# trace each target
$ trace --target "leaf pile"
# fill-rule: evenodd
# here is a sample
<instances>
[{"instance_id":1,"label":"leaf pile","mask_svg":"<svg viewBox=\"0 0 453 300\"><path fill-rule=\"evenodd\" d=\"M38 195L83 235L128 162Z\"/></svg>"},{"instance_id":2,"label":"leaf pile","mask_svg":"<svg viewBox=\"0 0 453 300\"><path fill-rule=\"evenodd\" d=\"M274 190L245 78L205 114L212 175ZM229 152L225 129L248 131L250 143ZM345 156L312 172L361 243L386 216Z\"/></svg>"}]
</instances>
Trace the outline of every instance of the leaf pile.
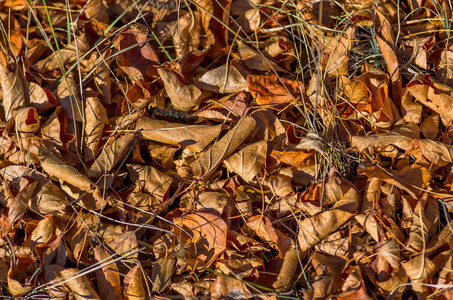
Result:
<instances>
[{"instance_id":1,"label":"leaf pile","mask_svg":"<svg viewBox=\"0 0 453 300\"><path fill-rule=\"evenodd\" d=\"M40 1L1 1L0 109L0 293L12 299L103 299L199 298L314 299L451 299L453 278L453 225L450 221L453 195L453 48L450 35L452 12L449 1L333 1L225 0L163 1L101 0Z\"/></svg>"}]
</instances>

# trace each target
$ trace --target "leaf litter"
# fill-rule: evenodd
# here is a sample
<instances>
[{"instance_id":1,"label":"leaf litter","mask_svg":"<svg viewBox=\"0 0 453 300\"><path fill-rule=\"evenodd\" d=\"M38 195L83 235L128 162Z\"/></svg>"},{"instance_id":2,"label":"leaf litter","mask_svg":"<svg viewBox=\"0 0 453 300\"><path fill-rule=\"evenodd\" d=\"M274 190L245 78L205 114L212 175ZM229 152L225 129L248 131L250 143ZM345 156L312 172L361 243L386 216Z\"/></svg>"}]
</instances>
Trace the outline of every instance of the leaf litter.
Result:
<instances>
[{"instance_id":1,"label":"leaf litter","mask_svg":"<svg viewBox=\"0 0 453 300\"><path fill-rule=\"evenodd\" d=\"M0 2L2 39L0 43L0 294L9 299L279 299L448 299L452 298L453 214L453 86L451 27L452 10L448 1L421 1L397 2L241 0L153 1L16 1Z\"/></svg>"}]
</instances>

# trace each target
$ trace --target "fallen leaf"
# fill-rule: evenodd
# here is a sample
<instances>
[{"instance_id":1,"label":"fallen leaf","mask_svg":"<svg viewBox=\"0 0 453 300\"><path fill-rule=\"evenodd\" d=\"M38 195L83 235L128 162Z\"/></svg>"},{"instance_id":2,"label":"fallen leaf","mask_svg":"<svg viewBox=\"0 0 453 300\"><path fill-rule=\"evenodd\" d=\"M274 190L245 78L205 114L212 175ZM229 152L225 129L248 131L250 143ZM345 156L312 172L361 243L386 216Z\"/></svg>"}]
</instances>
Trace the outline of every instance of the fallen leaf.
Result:
<instances>
[{"instance_id":1,"label":"fallen leaf","mask_svg":"<svg viewBox=\"0 0 453 300\"><path fill-rule=\"evenodd\" d=\"M235 93L243 91L248 91L248 86L246 81L239 71L233 66L225 64L215 69L211 70L207 72L200 78L195 82L195 86L202 90L211 91L211 92L224 94L231 93Z\"/></svg>"},{"instance_id":2,"label":"fallen leaf","mask_svg":"<svg viewBox=\"0 0 453 300\"><path fill-rule=\"evenodd\" d=\"M222 163L224 159L230 156L236 149L248 136L254 129L256 122L251 116L244 116L239 121L234 128L230 129L228 133L212 146L190 165L193 172L196 177L206 176L212 172Z\"/></svg>"},{"instance_id":3,"label":"fallen leaf","mask_svg":"<svg viewBox=\"0 0 453 300\"><path fill-rule=\"evenodd\" d=\"M265 162L266 155L267 149L267 144L265 141L261 141L250 145L242 149L238 153L231 155L226 161L225 159L225 164L230 171L236 173L242 177L245 181L251 181L261 170L261 168Z\"/></svg>"},{"instance_id":4,"label":"fallen leaf","mask_svg":"<svg viewBox=\"0 0 453 300\"><path fill-rule=\"evenodd\" d=\"M200 152L219 135L222 129L222 125L190 125L178 123L171 123L166 121L154 120L144 117L138 119L136 127L143 138L167 144L179 144L196 152Z\"/></svg>"}]
</instances>

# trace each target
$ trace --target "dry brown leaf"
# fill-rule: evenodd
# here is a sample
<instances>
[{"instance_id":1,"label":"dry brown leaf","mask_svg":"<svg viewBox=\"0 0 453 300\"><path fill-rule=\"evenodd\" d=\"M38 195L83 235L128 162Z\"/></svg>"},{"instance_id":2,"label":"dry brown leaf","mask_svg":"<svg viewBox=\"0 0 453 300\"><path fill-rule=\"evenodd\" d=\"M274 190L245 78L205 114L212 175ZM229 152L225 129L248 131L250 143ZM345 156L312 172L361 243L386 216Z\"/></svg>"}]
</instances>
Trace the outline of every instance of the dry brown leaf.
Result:
<instances>
[{"instance_id":1,"label":"dry brown leaf","mask_svg":"<svg viewBox=\"0 0 453 300\"><path fill-rule=\"evenodd\" d=\"M376 177L393 185L404 190L413 197L417 199L417 195L422 194L429 184L431 180L431 173L424 167L413 164L413 165L405 167L397 171L385 170L377 166L367 165L358 165L358 173L368 176L370 178Z\"/></svg>"},{"instance_id":2,"label":"dry brown leaf","mask_svg":"<svg viewBox=\"0 0 453 300\"><path fill-rule=\"evenodd\" d=\"M191 110L199 104L203 97L202 93L196 86L192 85L184 85L172 70L168 68L162 67L157 69L158 72L165 86L166 91L171 100L173 105L176 110L187 111Z\"/></svg>"},{"instance_id":3,"label":"dry brown leaf","mask_svg":"<svg viewBox=\"0 0 453 300\"><path fill-rule=\"evenodd\" d=\"M106 145L105 146L99 156L98 156L88 172L87 173L88 176L97 178L108 173L123 159L130 149L134 146L135 142L135 136L132 134L124 134L123 136L117 137Z\"/></svg>"},{"instance_id":4,"label":"dry brown leaf","mask_svg":"<svg viewBox=\"0 0 453 300\"><path fill-rule=\"evenodd\" d=\"M372 135L364 136L352 136L351 141L351 148L357 149L359 152L363 152L364 150L368 148L372 151L376 149L383 149L388 146L392 145L399 148L403 150L410 150L414 139L418 139L420 136L419 127L415 124L411 123L406 126L402 127L386 133L381 133Z\"/></svg>"},{"instance_id":5,"label":"dry brown leaf","mask_svg":"<svg viewBox=\"0 0 453 300\"><path fill-rule=\"evenodd\" d=\"M354 44L354 39L356 31L356 27L350 27L345 30L344 36L337 35L335 38L331 39L324 49L321 55L320 60L320 66L322 71L331 76L345 75L346 77L348 74L348 67L349 53L351 49Z\"/></svg>"},{"instance_id":6,"label":"dry brown leaf","mask_svg":"<svg viewBox=\"0 0 453 300\"><path fill-rule=\"evenodd\" d=\"M42 244L48 242L52 236L54 232L54 220L52 215L44 216L44 219L40 220L36 227L31 234L29 241L30 241L32 245Z\"/></svg>"},{"instance_id":7,"label":"dry brown leaf","mask_svg":"<svg viewBox=\"0 0 453 300\"><path fill-rule=\"evenodd\" d=\"M299 222L299 231L298 238L300 249L304 252L309 250L310 248L335 231L350 219L354 214L337 209L325 211L314 216L303 220Z\"/></svg>"},{"instance_id":8,"label":"dry brown leaf","mask_svg":"<svg viewBox=\"0 0 453 300\"><path fill-rule=\"evenodd\" d=\"M375 10L378 17L379 22L375 22L375 26L376 38L385 61L391 80L392 84L393 96L393 101L398 104L401 103L402 89L402 81L401 76L399 70L399 66L395 48L394 49L394 44L393 27L384 12L383 12L381 7L376 7L375 5Z\"/></svg>"},{"instance_id":9,"label":"dry brown leaf","mask_svg":"<svg viewBox=\"0 0 453 300\"><path fill-rule=\"evenodd\" d=\"M234 172L241 176L244 180L249 181L253 180L256 174L260 172L262 167L265 162L267 151L267 144L265 141L261 141L247 146L231 156L224 162L229 171Z\"/></svg>"},{"instance_id":10,"label":"dry brown leaf","mask_svg":"<svg viewBox=\"0 0 453 300\"><path fill-rule=\"evenodd\" d=\"M244 91L248 91L248 86L246 81L240 72L232 65L226 65L226 64L214 69L207 72L200 78L195 82L195 86L196 86L202 90L211 91L211 92L224 94L231 93L235 93Z\"/></svg>"},{"instance_id":11,"label":"dry brown leaf","mask_svg":"<svg viewBox=\"0 0 453 300\"><path fill-rule=\"evenodd\" d=\"M173 22L168 25L168 34L172 35L173 42L175 46L176 56L180 58L190 51L198 50L200 44L201 22L200 14L197 12L192 12L181 15L178 20Z\"/></svg>"},{"instance_id":12,"label":"dry brown leaf","mask_svg":"<svg viewBox=\"0 0 453 300\"><path fill-rule=\"evenodd\" d=\"M95 158L97 153L98 147L105 123L107 122L107 114L105 109L102 105L100 101L97 97L87 97L85 104L85 116L86 120L85 133L85 140L84 147L85 161L89 161Z\"/></svg>"},{"instance_id":13,"label":"dry brown leaf","mask_svg":"<svg viewBox=\"0 0 453 300\"><path fill-rule=\"evenodd\" d=\"M125 300L145 300L146 292L144 288L143 276L141 268L137 265L132 268L126 275L124 281L124 285L123 294Z\"/></svg>"},{"instance_id":14,"label":"dry brown leaf","mask_svg":"<svg viewBox=\"0 0 453 300\"><path fill-rule=\"evenodd\" d=\"M151 166L131 165L126 165L130 175L131 181L136 184L136 190L140 191L144 191L156 197L161 201L165 201L166 195L168 198L168 192L173 179L171 177Z\"/></svg>"},{"instance_id":15,"label":"dry brown leaf","mask_svg":"<svg viewBox=\"0 0 453 300\"><path fill-rule=\"evenodd\" d=\"M67 120L65 111L62 106L57 106L54 112L41 127L41 131L42 137L51 142L57 145L67 146L70 142L74 140L74 134L68 133L67 130Z\"/></svg>"},{"instance_id":16,"label":"dry brown leaf","mask_svg":"<svg viewBox=\"0 0 453 300\"><path fill-rule=\"evenodd\" d=\"M405 88L403 94L401 102L402 106L401 108L401 112L405 122L410 123L416 123L416 124L420 123L420 122L422 118L422 111L423 107L421 103L413 101L413 97L414 98L407 88Z\"/></svg>"},{"instance_id":17,"label":"dry brown leaf","mask_svg":"<svg viewBox=\"0 0 453 300\"><path fill-rule=\"evenodd\" d=\"M124 230L121 226L109 226L101 231L100 233L103 237L106 244L114 251L119 254L123 254L130 251L138 248L138 244L136 235L134 231L128 231ZM138 257L138 253L136 253L127 257L133 259Z\"/></svg>"},{"instance_id":18,"label":"dry brown leaf","mask_svg":"<svg viewBox=\"0 0 453 300\"><path fill-rule=\"evenodd\" d=\"M413 283L412 288L420 299L426 299L429 294L429 291L427 286L419 283L430 283L433 276L437 270L436 266L431 260L427 258L423 255L419 255L408 261L402 262L402 266L410 280L411 283Z\"/></svg>"},{"instance_id":19,"label":"dry brown leaf","mask_svg":"<svg viewBox=\"0 0 453 300\"><path fill-rule=\"evenodd\" d=\"M270 246L278 250L279 252L279 257L283 258L287 252L291 249L292 241L289 237L284 234L279 230L274 228L268 218L260 216L253 216L247 220L246 226L255 234L259 236L261 239L270 244Z\"/></svg>"},{"instance_id":20,"label":"dry brown leaf","mask_svg":"<svg viewBox=\"0 0 453 300\"><path fill-rule=\"evenodd\" d=\"M276 105L294 102L301 98L301 95L304 91L304 87L302 82L272 75L268 76L256 76L248 75L247 80L248 88L258 105Z\"/></svg>"},{"instance_id":21,"label":"dry brown leaf","mask_svg":"<svg viewBox=\"0 0 453 300\"><path fill-rule=\"evenodd\" d=\"M60 159L56 156L48 151L42 150L41 157L41 166L44 171L51 177L56 178L65 182L86 192L93 192L94 185L86 176L82 174L75 168L67 164Z\"/></svg>"},{"instance_id":22,"label":"dry brown leaf","mask_svg":"<svg viewBox=\"0 0 453 300\"><path fill-rule=\"evenodd\" d=\"M152 290L155 292L162 292L171 285L171 278L175 270L176 259L172 258L160 258L154 263L152 276L153 286Z\"/></svg>"},{"instance_id":23,"label":"dry brown leaf","mask_svg":"<svg viewBox=\"0 0 453 300\"><path fill-rule=\"evenodd\" d=\"M77 269L65 269L60 271L61 276L60 280L67 281L64 283L67 288L70 294L77 300L88 300L86 299L95 300L102 300L96 292L93 286L91 281L88 279L86 275L76 276L80 271Z\"/></svg>"},{"instance_id":24,"label":"dry brown leaf","mask_svg":"<svg viewBox=\"0 0 453 300\"><path fill-rule=\"evenodd\" d=\"M123 298L122 289L119 275L119 271L117 265L113 262L109 264L104 264L107 262L112 261L111 255L101 246L98 246L93 249L96 262L103 262L103 267L96 270L96 274L100 298L103 300L115 299L122 300Z\"/></svg>"},{"instance_id":25,"label":"dry brown leaf","mask_svg":"<svg viewBox=\"0 0 453 300\"><path fill-rule=\"evenodd\" d=\"M78 93L74 79L70 78L66 78L58 87L56 96L64 110L68 119L78 121L82 121L83 112L83 108L82 103L78 97Z\"/></svg>"},{"instance_id":26,"label":"dry brown leaf","mask_svg":"<svg viewBox=\"0 0 453 300\"><path fill-rule=\"evenodd\" d=\"M159 60L151 46L147 42L147 38L148 28L144 25L137 23L133 23L130 27L122 31L114 43L119 51L124 50L116 57L116 62L133 81L142 80L149 81L150 77L148 74L148 68L152 68L159 64Z\"/></svg>"},{"instance_id":27,"label":"dry brown leaf","mask_svg":"<svg viewBox=\"0 0 453 300\"><path fill-rule=\"evenodd\" d=\"M212 172L228 157L234 152L239 145L243 143L248 136L252 133L255 128L256 124L255 120L249 116L243 116L236 126L229 131L226 135L213 145L190 165L195 177L199 178L202 176L206 176Z\"/></svg>"},{"instance_id":28,"label":"dry brown leaf","mask_svg":"<svg viewBox=\"0 0 453 300\"><path fill-rule=\"evenodd\" d=\"M437 137L439 132L440 118L440 117L437 113L433 112L432 112L430 116L424 119L422 123L420 125L420 130L424 137L429 140L436 140Z\"/></svg>"},{"instance_id":29,"label":"dry brown leaf","mask_svg":"<svg viewBox=\"0 0 453 300\"><path fill-rule=\"evenodd\" d=\"M224 52L228 45L227 39L228 39L229 14L232 0L221 0L217 1L207 0L198 0L194 2L197 4L197 8L201 18L201 23L207 37L208 43L211 47L213 58ZM220 19L224 22L219 22Z\"/></svg>"},{"instance_id":30,"label":"dry brown leaf","mask_svg":"<svg viewBox=\"0 0 453 300\"><path fill-rule=\"evenodd\" d=\"M2 101L5 115L4 116L6 120L12 119L14 109L22 107L26 105L26 100L22 83L21 79L19 75L18 70L15 72L11 72L6 68L0 65L0 82L2 89L3 97Z\"/></svg>"},{"instance_id":31,"label":"dry brown leaf","mask_svg":"<svg viewBox=\"0 0 453 300\"><path fill-rule=\"evenodd\" d=\"M60 188L49 180L47 180L44 184L38 185L34 192L33 196L29 198L28 205L33 211L36 211L44 215L51 214L57 217L62 216L65 212L66 205L65 200L66 195L64 193Z\"/></svg>"},{"instance_id":32,"label":"dry brown leaf","mask_svg":"<svg viewBox=\"0 0 453 300\"><path fill-rule=\"evenodd\" d=\"M40 127L40 120L37 111L33 108L27 107L29 108L23 108L18 110L14 118L15 119L16 129L21 132L32 133L36 133Z\"/></svg>"},{"instance_id":33,"label":"dry brown leaf","mask_svg":"<svg viewBox=\"0 0 453 300\"><path fill-rule=\"evenodd\" d=\"M419 101L426 106L430 108L441 116L449 119L453 119L453 98L452 100L453 89L446 85L434 82L429 75L422 76L417 74L407 86L407 88L412 95Z\"/></svg>"},{"instance_id":34,"label":"dry brown leaf","mask_svg":"<svg viewBox=\"0 0 453 300\"><path fill-rule=\"evenodd\" d=\"M156 120L144 117L138 119L136 127L144 139L152 140L167 144L178 144L196 152L200 152L219 135L223 127L222 125L190 125L178 123L171 123L166 121Z\"/></svg>"},{"instance_id":35,"label":"dry brown leaf","mask_svg":"<svg viewBox=\"0 0 453 300\"><path fill-rule=\"evenodd\" d=\"M178 218L174 219L175 227L176 236L181 236L181 244L189 243L189 247L187 255L187 259L198 260L197 268L206 268L222 253L226 250L227 244L227 225L224 220L214 214L199 212L193 212Z\"/></svg>"},{"instance_id":36,"label":"dry brown leaf","mask_svg":"<svg viewBox=\"0 0 453 300\"><path fill-rule=\"evenodd\" d=\"M223 276L217 276L213 282L210 288L211 295L211 299L237 298L247 298L251 294L245 283L237 279Z\"/></svg>"},{"instance_id":37,"label":"dry brown leaf","mask_svg":"<svg viewBox=\"0 0 453 300\"><path fill-rule=\"evenodd\" d=\"M277 72L287 72L283 69L274 62L268 58L247 46L246 44L241 41L238 41L238 50L244 64L249 68L261 71L271 71L273 70Z\"/></svg>"},{"instance_id":38,"label":"dry brown leaf","mask_svg":"<svg viewBox=\"0 0 453 300\"><path fill-rule=\"evenodd\" d=\"M48 72L54 70L63 66L70 65L74 63L84 54L89 50L89 46L86 42L84 34L75 40L64 48L54 52L50 55L44 59L36 63L32 68L40 73ZM61 84L65 85L63 80Z\"/></svg>"}]
</instances>

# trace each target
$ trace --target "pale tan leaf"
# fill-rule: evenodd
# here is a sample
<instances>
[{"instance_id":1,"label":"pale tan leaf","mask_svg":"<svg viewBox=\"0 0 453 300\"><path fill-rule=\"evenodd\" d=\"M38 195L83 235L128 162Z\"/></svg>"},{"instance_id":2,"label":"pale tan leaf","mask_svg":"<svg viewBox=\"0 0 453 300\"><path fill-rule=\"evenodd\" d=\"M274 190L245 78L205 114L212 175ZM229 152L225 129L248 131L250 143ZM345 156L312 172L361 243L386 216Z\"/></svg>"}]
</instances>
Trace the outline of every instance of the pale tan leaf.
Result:
<instances>
[{"instance_id":1,"label":"pale tan leaf","mask_svg":"<svg viewBox=\"0 0 453 300\"><path fill-rule=\"evenodd\" d=\"M202 99L203 95L201 91L196 86L192 85L184 85L179 79L173 71L168 68L162 67L157 69L159 74L161 78L164 83L166 91L175 109L183 111L188 111L195 107L199 104Z\"/></svg>"},{"instance_id":2,"label":"pale tan leaf","mask_svg":"<svg viewBox=\"0 0 453 300\"><path fill-rule=\"evenodd\" d=\"M123 295L125 300L145 300L146 292L144 286L143 277L141 268L137 265L132 268L126 275L124 281Z\"/></svg>"},{"instance_id":3,"label":"pale tan leaf","mask_svg":"<svg viewBox=\"0 0 453 300\"><path fill-rule=\"evenodd\" d=\"M251 294L245 283L237 279L223 276L217 276L210 288L211 295L211 299L239 298L247 298Z\"/></svg>"},{"instance_id":4,"label":"pale tan leaf","mask_svg":"<svg viewBox=\"0 0 453 300\"><path fill-rule=\"evenodd\" d=\"M222 163L225 158L229 157L244 140L252 133L255 128L256 124L255 120L249 116L243 116L233 129L232 129L221 139L205 152L197 159L190 166L194 174L198 178L212 172Z\"/></svg>"},{"instance_id":5,"label":"pale tan leaf","mask_svg":"<svg viewBox=\"0 0 453 300\"><path fill-rule=\"evenodd\" d=\"M108 246L112 248L116 253L121 254L138 248L138 244L135 232L133 231L126 231L120 226L110 226L103 230L102 231L103 237ZM139 253L134 254L127 257L129 258L137 258L138 254Z\"/></svg>"},{"instance_id":6,"label":"pale tan leaf","mask_svg":"<svg viewBox=\"0 0 453 300\"><path fill-rule=\"evenodd\" d=\"M43 73L59 68L63 65L72 64L76 62L79 57L89 50L89 46L85 41L85 37L86 36L82 35L64 48L54 52L50 55L44 59L36 63L32 68L41 73ZM59 85L65 85L64 81Z\"/></svg>"},{"instance_id":7,"label":"pale tan leaf","mask_svg":"<svg viewBox=\"0 0 453 300\"><path fill-rule=\"evenodd\" d=\"M304 252L308 250L313 246L336 230L351 218L354 214L337 209L325 211L314 216L303 220L299 222L299 230L298 239L300 248Z\"/></svg>"},{"instance_id":8,"label":"pale tan leaf","mask_svg":"<svg viewBox=\"0 0 453 300\"><path fill-rule=\"evenodd\" d=\"M94 250L94 254L96 262L104 262L103 267L96 270L97 279L100 298L103 300L116 299L120 300L124 298L123 297L118 267L114 261L110 264L105 265L105 263L111 261L112 259L108 252L101 246L97 246Z\"/></svg>"},{"instance_id":9,"label":"pale tan leaf","mask_svg":"<svg viewBox=\"0 0 453 300\"><path fill-rule=\"evenodd\" d=\"M102 300L96 292L92 284L92 282L88 279L86 275L77 276L80 270L76 269L65 269L60 271L61 276L60 280L67 281L64 283L67 288L69 292L74 298L76 300Z\"/></svg>"},{"instance_id":10,"label":"pale tan leaf","mask_svg":"<svg viewBox=\"0 0 453 300\"><path fill-rule=\"evenodd\" d=\"M39 244L46 243L52 236L54 231L53 224L53 216L51 215L49 216L45 216L44 219L40 220L36 227L33 231L30 237L30 241L34 244Z\"/></svg>"},{"instance_id":11,"label":"pale tan leaf","mask_svg":"<svg viewBox=\"0 0 453 300\"><path fill-rule=\"evenodd\" d=\"M238 41L238 50L244 64L249 68L261 71L271 71L273 70L279 72L287 72L283 69L274 62L263 55L254 50L249 47L244 43L242 41Z\"/></svg>"},{"instance_id":12,"label":"pale tan leaf","mask_svg":"<svg viewBox=\"0 0 453 300\"><path fill-rule=\"evenodd\" d=\"M85 105L85 116L86 120L85 133L85 142L84 147L85 161L89 161L95 158L102 133L105 124L107 120L107 114L105 109L102 105L100 101L97 97L87 97Z\"/></svg>"},{"instance_id":13,"label":"pale tan leaf","mask_svg":"<svg viewBox=\"0 0 453 300\"><path fill-rule=\"evenodd\" d=\"M43 151L41 154L41 167L49 176L57 178L76 187L85 192L93 191L94 185L86 176L82 174L75 168L65 163L55 155L47 151Z\"/></svg>"},{"instance_id":14,"label":"pale tan leaf","mask_svg":"<svg viewBox=\"0 0 453 300\"><path fill-rule=\"evenodd\" d=\"M171 278L175 270L176 259L172 258L159 258L155 263L153 267L153 271L152 276L153 286L152 290L156 292L163 292L167 287L171 285Z\"/></svg>"},{"instance_id":15,"label":"pale tan leaf","mask_svg":"<svg viewBox=\"0 0 453 300\"><path fill-rule=\"evenodd\" d=\"M433 81L428 74L424 76L420 75L415 76L412 80L407 86L407 88L412 95L420 102L431 109L436 112L440 115L449 119L453 119L453 101L452 97L453 93L453 89L449 86L439 83Z\"/></svg>"},{"instance_id":16,"label":"pale tan leaf","mask_svg":"<svg viewBox=\"0 0 453 300\"><path fill-rule=\"evenodd\" d=\"M105 146L99 156L98 156L88 172L87 173L88 176L97 178L108 173L123 159L130 149L134 146L135 142L133 141L135 137L133 134L124 134L123 136L117 137L112 141Z\"/></svg>"},{"instance_id":17,"label":"pale tan leaf","mask_svg":"<svg viewBox=\"0 0 453 300\"><path fill-rule=\"evenodd\" d=\"M274 228L268 218L260 216L251 216L247 221L246 225L253 233L257 235L264 241L270 244L270 246L278 250L279 252L279 257L283 258L287 252L291 249L292 241L289 237L284 234L279 230Z\"/></svg>"},{"instance_id":18,"label":"pale tan leaf","mask_svg":"<svg viewBox=\"0 0 453 300\"><path fill-rule=\"evenodd\" d=\"M78 93L74 79L69 77L58 85L56 96L64 110L68 119L71 120L82 121L83 112L82 103L79 98Z\"/></svg>"},{"instance_id":19,"label":"pale tan leaf","mask_svg":"<svg viewBox=\"0 0 453 300\"><path fill-rule=\"evenodd\" d=\"M412 288L420 299L426 299L429 294L428 286L416 283L429 283L432 277L437 270L436 265L428 258L423 255L419 255L415 257L408 261L402 262L402 266L410 280L412 284L413 282Z\"/></svg>"},{"instance_id":20,"label":"pale tan leaf","mask_svg":"<svg viewBox=\"0 0 453 300\"><path fill-rule=\"evenodd\" d=\"M151 166L131 165L127 165L127 168L130 175L131 181L137 185L135 190L144 191L156 197L160 200L163 201L169 189L172 182L172 178L164 173Z\"/></svg>"},{"instance_id":21,"label":"pale tan leaf","mask_svg":"<svg viewBox=\"0 0 453 300\"><path fill-rule=\"evenodd\" d=\"M248 86L246 81L242 75L234 66L225 64L213 70L207 72L200 78L194 83L198 88L216 93L226 94L227 93L234 93L244 91L248 91Z\"/></svg>"},{"instance_id":22,"label":"pale tan leaf","mask_svg":"<svg viewBox=\"0 0 453 300\"><path fill-rule=\"evenodd\" d=\"M261 168L265 162L267 150L267 142L261 141L247 146L231 156L226 160L225 159L225 164L230 171L236 173L240 176L247 181L251 181L261 170Z\"/></svg>"},{"instance_id":23,"label":"pale tan leaf","mask_svg":"<svg viewBox=\"0 0 453 300\"><path fill-rule=\"evenodd\" d=\"M34 108L26 107L28 108L23 108L18 110L14 118L15 120L16 125L16 129L21 132L32 133L36 133L38 130L40 126L40 120L36 110Z\"/></svg>"},{"instance_id":24,"label":"pale tan leaf","mask_svg":"<svg viewBox=\"0 0 453 300\"><path fill-rule=\"evenodd\" d=\"M175 229L177 236L181 236L181 244L189 243L188 253L186 259L198 259L197 268L203 268L207 267L222 253L226 250L227 244L227 225L224 220L214 214L199 212L193 212L173 220L176 226ZM178 228L184 228L186 231L182 231Z\"/></svg>"},{"instance_id":25,"label":"pale tan leaf","mask_svg":"<svg viewBox=\"0 0 453 300\"><path fill-rule=\"evenodd\" d=\"M6 67L0 66L0 83L2 88L3 98L3 106L5 114L5 119L8 120L13 116L13 110L20 107L24 106L26 103L23 86L18 71L14 72L10 72Z\"/></svg>"},{"instance_id":26,"label":"pale tan leaf","mask_svg":"<svg viewBox=\"0 0 453 300\"><path fill-rule=\"evenodd\" d=\"M171 123L166 121L156 120L144 117L138 119L136 128L140 131L141 136L145 139L152 140L167 144L179 144L196 152L200 152L219 135L222 129L222 125L215 125L211 126L207 125L190 125L178 123Z\"/></svg>"}]
</instances>

